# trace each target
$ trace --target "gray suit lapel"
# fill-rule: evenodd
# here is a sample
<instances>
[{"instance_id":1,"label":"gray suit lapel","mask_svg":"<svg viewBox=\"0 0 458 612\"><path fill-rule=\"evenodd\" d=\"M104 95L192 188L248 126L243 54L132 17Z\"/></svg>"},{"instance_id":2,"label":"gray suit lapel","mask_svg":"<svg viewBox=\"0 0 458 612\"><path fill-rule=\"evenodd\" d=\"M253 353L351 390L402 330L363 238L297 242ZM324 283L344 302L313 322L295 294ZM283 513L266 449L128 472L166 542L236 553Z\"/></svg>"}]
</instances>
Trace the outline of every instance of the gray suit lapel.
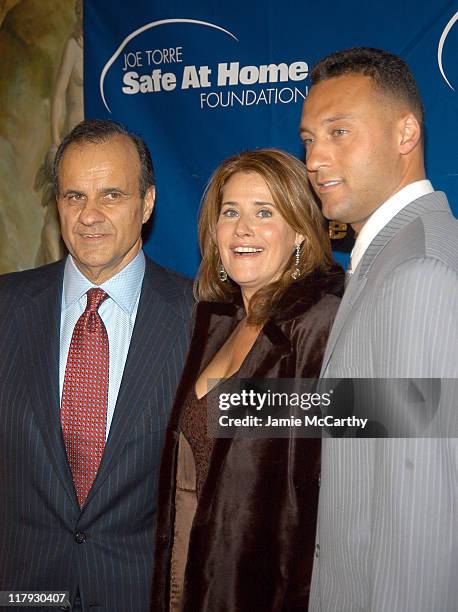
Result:
<instances>
[{"instance_id":1,"label":"gray suit lapel","mask_svg":"<svg viewBox=\"0 0 458 612\"><path fill-rule=\"evenodd\" d=\"M367 275L363 276L355 272L349 282L346 289L333 324L326 348L321 371L321 376L323 377L328 364L338 339L345 325L347 319L354 305L364 288L367 281Z\"/></svg>"},{"instance_id":2,"label":"gray suit lapel","mask_svg":"<svg viewBox=\"0 0 458 612\"><path fill-rule=\"evenodd\" d=\"M354 305L357 301L366 284L369 272L373 268L378 257L382 255L383 250L398 232L421 215L440 210L445 211L450 211L445 194L441 192L433 192L416 200L405 207L380 231L370 244L348 284L331 331L324 356L321 372L321 376L324 376L336 344L343 330L348 317Z\"/></svg>"},{"instance_id":3,"label":"gray suit lapel","mask_svg":"<svg viewBox=\"0 0 458 612\"><path fill-rule=\"evenodd\" d=\"M414 201L402 209L375 237L367 249L358 267L359 275L366 276L373 265L375 260L394 236L398 233L407 225L419 217L426 214L439 211L446 212L450 210L445 194L441 192L434 192L421 197Z\"/></svg>"}]
</instances>

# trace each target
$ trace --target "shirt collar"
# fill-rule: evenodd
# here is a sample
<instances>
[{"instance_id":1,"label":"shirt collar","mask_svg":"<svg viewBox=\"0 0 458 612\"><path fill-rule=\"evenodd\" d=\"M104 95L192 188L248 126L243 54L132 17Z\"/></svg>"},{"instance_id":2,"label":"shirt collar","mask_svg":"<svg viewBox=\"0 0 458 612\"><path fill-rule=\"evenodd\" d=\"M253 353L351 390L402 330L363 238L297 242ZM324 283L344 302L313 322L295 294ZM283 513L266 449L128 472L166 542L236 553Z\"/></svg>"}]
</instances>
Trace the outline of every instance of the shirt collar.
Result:
<instances>
[{"instance_id":1,"label":"shirt collar","mask_svg":"<svg viewBox=\"0 0 458 612\"><path fill-rule=\"evenodd\" d=\"M133 312L140 294L145 268L145 257L141 249L133 260L124 268L115 275L99 286L95 285L77 268L71 255L68 255L65 265L63 287L63 309L65 310L78 300L90 289L94 287L99 287L105 291L114 302L130 316Z\"/></svg>"},{"instance_id":2,"label":"shirt collar","mask_svg":"<svg viewBox=\"0 0 458 612\"><path fill-rule=\"evenodd\" d=\"M376 236L389 222L398 213L406 206L420 197L434 191L430 180L420 180L409 184L396 193L392 196L378 208L374 212L365 223L357 237L356 241L351 254L351 266L352 272L354 272L366 250L372 241Z\"/></svg>"}]
</instances>

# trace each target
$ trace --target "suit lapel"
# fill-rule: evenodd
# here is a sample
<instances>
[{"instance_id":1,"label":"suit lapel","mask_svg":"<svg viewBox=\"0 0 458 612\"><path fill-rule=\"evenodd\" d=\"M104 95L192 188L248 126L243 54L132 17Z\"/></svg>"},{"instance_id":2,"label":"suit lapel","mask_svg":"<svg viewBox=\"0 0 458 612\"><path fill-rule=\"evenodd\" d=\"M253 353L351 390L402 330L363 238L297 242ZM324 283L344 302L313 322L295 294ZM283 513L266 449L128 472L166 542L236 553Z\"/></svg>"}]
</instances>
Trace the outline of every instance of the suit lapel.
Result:
<instances>
[{"instance_id":1,"label":"suit lapel","mask_svg":"<svg viewBox=\"0 0 458 612\"><path fill-rule=\"evenodd\" d=\"M25 359L26 375L30 385L31 405L44 441L45 446L53 466L72 502L77 503L61 430L59 399L59 347L62 286L64 263L60 263L42 272L41 282L31 289L29 296L17 313L22 349Z\"/></svg>"},{"instance_id":2,"label":"suit lapel","mask_svg":"<svg viewBox=\"0 0 458 612\"><path fill-rule=\"evenodd\" d=\"M331 331L327 345L320 375L324 375L338 340L344 328L350 312L364 289L371 269L374 265L377 258L382 255L383 250L399 231L421 215L436 211L450 211L445 194L438 192L434 192L421 197L405 207L379 232L368 247L348 284Z\"/></svg>"},{"instance_id":3,"label":"suit lapel","mask_svg":"<svg viewBox=\"0 0 458 612\"><path fill-rule=\"evenodd\" d=\"M355 273L349 281L340 305L330 333L326 348L321 371L321 376L323 376L338 340L343 330L348 317L353 307L364 288L367 281L367 276Z\"/></svg>"},{"instance_id":4,"label":"suit lapel","mask_svg":"<svg viewBox=\"0 0 458 612\"><path fill-rule=\"evenodd\" d=\"M91 499L115 465L138 417L148 404L155 388L163 366L167 361L169 351L173 349L176 337L182 330L184 321L164 298L156 281L153 271L147 265L135 323L109 435L98 474L85 503L89 503Z\"/></svg>"}]
</instances>

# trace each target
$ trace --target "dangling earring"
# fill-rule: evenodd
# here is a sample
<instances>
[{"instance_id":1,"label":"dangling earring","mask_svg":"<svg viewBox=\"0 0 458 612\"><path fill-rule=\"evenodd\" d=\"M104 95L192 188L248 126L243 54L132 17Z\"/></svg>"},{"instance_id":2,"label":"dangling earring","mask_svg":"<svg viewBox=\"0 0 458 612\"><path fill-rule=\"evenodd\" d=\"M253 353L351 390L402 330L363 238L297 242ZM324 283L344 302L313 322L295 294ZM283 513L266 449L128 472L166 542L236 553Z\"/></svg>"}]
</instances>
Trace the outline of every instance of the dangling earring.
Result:
<instances>
[{"instance_id":1,"label":"dangling earring","mask_svg":"<svg viewBox=\"0 0 458 612\"><path fill-rule=\"evenodd\" d=\"M302 245L298 244L295 247L295 268L291 275L291 277L295 280L296 280L300 277L301 273L301 271L299 267L300 257L300 250L301 246Z\"/></svg>"},{"instance_id":2,"label":"dangling earring","mask_svg":"<svg viewBox=\"0 0 458 612\"><path fill-rule=\"evenodd\" d=\"M227 272L226 271L222 263L220 265L219 271L219 275L220 279L222 282L226 282L228 278Z\"/></svg>"}]
</instances>

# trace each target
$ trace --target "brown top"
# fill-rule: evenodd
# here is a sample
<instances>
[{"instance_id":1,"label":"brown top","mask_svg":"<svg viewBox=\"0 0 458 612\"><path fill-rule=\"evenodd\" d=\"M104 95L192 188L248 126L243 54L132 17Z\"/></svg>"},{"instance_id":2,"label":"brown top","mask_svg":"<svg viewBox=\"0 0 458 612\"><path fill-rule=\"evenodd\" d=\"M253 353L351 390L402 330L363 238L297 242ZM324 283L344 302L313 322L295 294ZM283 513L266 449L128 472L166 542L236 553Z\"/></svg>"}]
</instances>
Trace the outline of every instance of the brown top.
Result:
<instances>
[{"instance_id":1,"label":"brown top","mask_svg":"<svg viewBox=\"0 0 458 612\"><path fill-rule=\"evenodd\" d=\"M199 399L196 394L193 386L185 401L185 405L181 422L181 431L187 440L192 450L195 463L196 473L196 490L198 498L207 476L215 438L208 435L207 418L207 401L205 396Z\"/></svg>"}]
</instances>

